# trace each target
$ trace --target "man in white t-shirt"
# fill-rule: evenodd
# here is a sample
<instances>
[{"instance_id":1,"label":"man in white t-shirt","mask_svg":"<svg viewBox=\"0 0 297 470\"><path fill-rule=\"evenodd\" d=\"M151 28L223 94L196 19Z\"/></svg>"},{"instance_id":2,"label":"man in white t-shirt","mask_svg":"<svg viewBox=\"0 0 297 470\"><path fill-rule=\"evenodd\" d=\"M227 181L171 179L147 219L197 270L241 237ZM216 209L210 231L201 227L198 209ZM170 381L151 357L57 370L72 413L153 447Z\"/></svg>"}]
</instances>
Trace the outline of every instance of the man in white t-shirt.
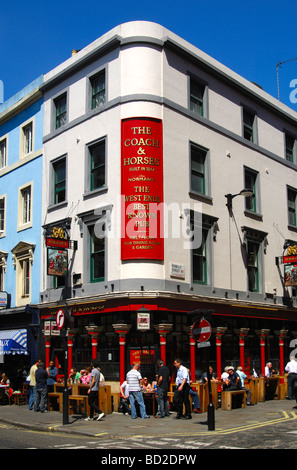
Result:
<instances>
[{"instance_id":1,"label":"man in white t-shirt","mask_svg":"<svg viewBox=\"0 0 297 470\"><path fill-rule=\"evenodd\" d=\"M294 395L293 397L294 392L293 387L294 383L297 379L297 363L294 356L290 356L290 362L288 362L285 368L285 371L288 372L287 383L287 391L288 395L287 399L291 400L294 399Z\"/></svg>"},{"instance_id":2,"label":"man in white t-shirt","mask_svg":"<svg viewBox=\"0 0 297 470\"><path fill-rule=\"evenodd\" d=\"M147 414L141 389L141 385L143 380L141 375L139 371L140 363L135 363L133 367L127 374L126 379L129 385L129 398L131 409L131 419L137 419L137 414L135 405L135 401L137 401L142 419L150 418Z\"/></svg>"},{"instance_id":3,"label":"man in white t-shirt","mask_svg":"<svg viewBox=\"0 0 297 470\"><path fill-rule=\"evenodd\" d=\"M120 395L122 408L125 415L130 414L131 414L131 412L129 406L129 385L127 381L125 380L120 386Z\"/></svg>"}]
</instances>

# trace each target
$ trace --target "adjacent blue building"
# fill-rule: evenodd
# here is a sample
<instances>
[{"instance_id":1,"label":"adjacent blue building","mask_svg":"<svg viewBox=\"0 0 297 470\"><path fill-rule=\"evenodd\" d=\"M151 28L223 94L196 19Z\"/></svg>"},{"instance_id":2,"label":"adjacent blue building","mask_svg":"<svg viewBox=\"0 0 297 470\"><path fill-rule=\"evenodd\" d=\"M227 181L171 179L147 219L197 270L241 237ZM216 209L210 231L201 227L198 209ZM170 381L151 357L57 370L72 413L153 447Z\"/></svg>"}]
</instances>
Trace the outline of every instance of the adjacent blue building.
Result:
<instances>
[{"instance_id":1,"label":"adjacent blue building","mask_svg":"<svg viewBox=\"0 0 297 470\"><path fill-rule=\"evenodd\" d=\"M0 371L5 371L12 381L23 364L28 369L38 354L39 314L37 306L39 299L40 286L41 220L43 145L43 99L40 87L43 81L42 75L0 106Z\"/></svg>"}]
</instances>

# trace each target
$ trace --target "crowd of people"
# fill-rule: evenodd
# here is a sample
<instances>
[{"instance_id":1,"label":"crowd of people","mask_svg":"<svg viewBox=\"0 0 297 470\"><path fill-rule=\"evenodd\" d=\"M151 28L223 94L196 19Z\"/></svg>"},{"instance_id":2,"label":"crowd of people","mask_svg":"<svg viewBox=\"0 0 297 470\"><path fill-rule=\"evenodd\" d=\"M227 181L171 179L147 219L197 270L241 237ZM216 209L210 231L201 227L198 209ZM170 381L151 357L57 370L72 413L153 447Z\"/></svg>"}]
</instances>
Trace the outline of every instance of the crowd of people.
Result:
<instances>
[{"instance_id":1,"label":"crowd of people","mask_svg":"<svg viewBox=\"0 0 297 470\"><path fill-rule=\"evenodd\" d=\"M149 384L146 376L142 378L140 371L140 363L136 363L128 373L125 380L120 386L121 401L119 410L127 415L131 415L132 419L136 419L138 414L143 419L149 418L146 409L144 397L149 393L153 391L157 402L157 409L156 418L163 418L170 415L168 394L171 377L170 369L166 366L162 360L157 361L158 373L155 381ZM175 372L175 390L172 402L176 412L175 419L192 419L192 412L197 413L201 413L199 396L196 390L191 387L190 371L182 364L181 360L177 358L174 362ZM223 391L245 390L246 394L246 405L253 406L252 401L251 390L245 386L245 381L248 377L244 372L242 367L238 366L236 369L231 365L225 367L223 372L219 378L215 375L213 368L210 366L208 371L203 373L201 377L201 383L206 384L208 380L221 382ZM291 357L284 370L288 373L288 394L287 399L297 399L297 362L295 357ZM272 362L267 362L265 369L265 377L271 377L276 373L272 366ZM259 377L253 368L253 370L250 376ZM192 408L190 402L189 397L192 397ZM183 414L183 406L185 411ZM294 393L294 386L296 389Z\"/></svg>"},{"instance_id":2,"label":"crowd of people","mask_svg":"<svg viewBox=\"0 0 297 470\"><path fill-rule=\"evenodd\" d=\"M157 374L154 381L150 384L147 377L142 377L140 370L141 365L138 361L127 374L126 379L120 386L120 395L121 399L119 410L134 419L139 416L144 419L150 418L146 408L145 398L149 396L156 401L157 411L154 416L161 419L171 415L168 394L171 382L175 381L175 390L172 401L174 409L176 412L175 419L192 419L192 412L200 413L200 402L198 392L191 386L190 371L182 363L180 359L176 358L173 364L174 368L173 378L169 369L160 358L157 362ZM47 411L47 394L54 391L54 385L57 381L58 371L52 360L46 369L40 359L37 359L30 369L29 376L23 370L23 377L29 385L28 409L43 413ZM86 419L96 419L100 421L105 415L98 406L98 395L99 387L105 384L105 380L98 363L94 363L79 371L75 368L71 369L68 379L69 384L81 383L88 386L88 399L90 414ZM246 394L246 405L252 405L251 390L245 386L245 380L247 376L239 365L236 369L232 365L226 366L220 377L217 378L211 365L208 371L203 373L200 380L202 384L207 384L208 380L221 382L223 391L245 390ZM295 357L291 357L285 368L287 374L288 394L287 399L297 399L297 362ZM8 398L13 394L9 378L3 372L0 383ZM272 377L275 373L271 362L267 362L265 369L265 377ZM254 370L251 375L258 377ZM192 406L189 398L192 398Z\"/></svg>"}]
</instances>

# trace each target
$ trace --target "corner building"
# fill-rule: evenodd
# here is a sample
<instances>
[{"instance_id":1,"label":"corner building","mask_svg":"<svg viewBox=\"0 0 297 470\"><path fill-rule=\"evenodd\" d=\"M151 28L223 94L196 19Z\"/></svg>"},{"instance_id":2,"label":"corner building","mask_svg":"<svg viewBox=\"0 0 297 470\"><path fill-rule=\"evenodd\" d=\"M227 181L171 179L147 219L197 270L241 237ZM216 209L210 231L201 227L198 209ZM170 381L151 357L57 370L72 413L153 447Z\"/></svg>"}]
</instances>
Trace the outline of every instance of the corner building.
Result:
<instances>
[{"instance_id":1,"label":"corner building","mask_svg":"<svg viewBox=\"0 0 297 470\"><path fill-rule=\"evenodd\" d=\"M226 364L242 365L248 374L254 367L261 374L268 359L281 374L296 338L296 288L294 284L294 257L297 241L296 199L297 195L296 170L296 113L257 87L160 25L148 22L131 22L116 27L46 74L42 88L44 97L43 245L41 290L39 307L43 321L47 322L63 306L72 318L67 340L69 363L78 369L98 358L107 381L122 381L132 362L138 359L142 362L142 372L152 380L155 373L155 361L161 356L171 368L176 355L190 368L193 379L206 369L203 350L197 348L191 331L196 310L212 310L212 332L210 340L210 361L219 375ZM44 328L44 345L48 359L61 355L61 339ZM68 276L58 265L67 258ZM240 192L248 188L250 196Z\"/></svg>"}]
</instances>

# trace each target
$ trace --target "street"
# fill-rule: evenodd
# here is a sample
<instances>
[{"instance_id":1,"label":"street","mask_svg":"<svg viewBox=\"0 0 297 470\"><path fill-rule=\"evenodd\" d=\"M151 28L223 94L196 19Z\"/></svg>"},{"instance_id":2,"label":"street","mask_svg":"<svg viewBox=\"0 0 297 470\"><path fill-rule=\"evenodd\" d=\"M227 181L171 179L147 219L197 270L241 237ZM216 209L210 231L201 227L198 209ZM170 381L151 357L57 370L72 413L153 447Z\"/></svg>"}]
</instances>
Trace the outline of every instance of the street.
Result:
<instances>
[{"instance_id":1,"label":"street","mask_svg":"<svg viewBox=\"0 0 297 470\"><path fill-rule=\"evenodd\" d=\"M246 423L239 428L232 428L231 421L229 428L224 430L219 428L214 431L209 431L203 421L197 422L192 422L187 431L179 432L177 427L176 432L166 434L164 428L160 435L139 435L136 428L133 435L120 437L120 428L117 436L97 437L67 434L59 431L55 432L45 432L17 427L13 425L0 423L0 449L9 449L87 450L101 449L100 456L116 456L121 454L126 455L124 451L134 449L137 459L144 459L144 455L156 455L160 454L167 455L165 450L169 450L168 455L196 455L201 449L283 449L297 449L297 415L296 410L273 413L269 422L254 421ZM226 419L232 419L231 415L226 415ZM167 463L179 463L171 461ZM170 418L167 423L170 425Z\"/></svg>"}]
</instances>

